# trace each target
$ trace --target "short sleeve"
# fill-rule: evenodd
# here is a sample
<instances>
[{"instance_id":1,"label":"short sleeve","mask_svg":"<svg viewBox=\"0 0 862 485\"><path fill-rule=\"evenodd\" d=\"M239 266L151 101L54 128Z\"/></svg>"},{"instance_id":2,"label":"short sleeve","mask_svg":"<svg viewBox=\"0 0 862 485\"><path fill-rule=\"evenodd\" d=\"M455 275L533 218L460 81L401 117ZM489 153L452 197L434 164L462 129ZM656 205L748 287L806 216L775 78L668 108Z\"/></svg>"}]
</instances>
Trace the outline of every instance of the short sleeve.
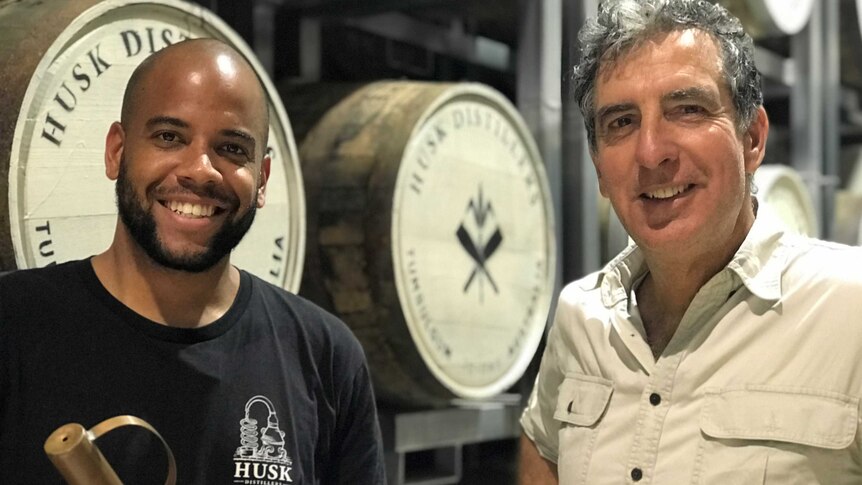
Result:
<instances>
[{"instance_id":1,"label":"short sleeve","mask_svg":"<svg viewBox=\"0 0 862 485\"><path fill-rule=\"evenodd\" d=\"M352 378L345 380L338 396L336 427L336 442L332 456L334 479L332 483L356 485L382 485L386 483L382 441L370 374L362 349L357 342L353 341L353 345L352 372L348 373Z\"/></svg>"},{"instance_id":2,"label":"short sleeve","mask_svg":"<svg viewBox=\"0 0 862 485\"><path fill-rule=\"evenodd\" d=\"M556 406L558 390L564 378L559 357L563 343L559 335L560 330L561 312L565 311L565 306L559 304L553 324L549 332L545 351L542 357L539 371L526 407L521 417L521 425L524 432L535 444L540 454L545 458L556 463L558 458L559 443L558 439L559 423L553 418Z\"/></svg>"}]
</instances>

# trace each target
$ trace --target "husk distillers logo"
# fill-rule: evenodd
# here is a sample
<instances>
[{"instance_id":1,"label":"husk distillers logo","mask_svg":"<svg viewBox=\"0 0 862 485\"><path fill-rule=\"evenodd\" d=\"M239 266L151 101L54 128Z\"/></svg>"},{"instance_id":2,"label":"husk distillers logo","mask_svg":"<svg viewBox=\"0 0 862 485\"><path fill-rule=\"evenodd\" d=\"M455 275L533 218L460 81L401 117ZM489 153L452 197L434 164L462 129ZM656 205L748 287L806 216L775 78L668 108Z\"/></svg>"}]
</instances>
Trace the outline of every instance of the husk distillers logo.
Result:
<instances>
[{"instance_id":1,"label":"husk distillers logo","mask_svg":"<svg viewBox=\"0 0 862 485\"><path fill-rule=\"evenodd\" d=\"M234 484L257 485L281 485L294 482L291 476L292 466L292 461L285 450L284 431L280 430L275 409L271 401L264 396L260 395L250 398L245 407L245 416L240 422L240 445L235 452L234 459L235 464L234 479ZM252 417L252 409L255 404L262 404L267 410L266 426L258 428L258 421ZM259 410L261 406L255 406Z\"/></svg>"},{"instance_id":2,"label":"husk distillers logo","mask_svg":"<svg viewBox=\"0 0 862 485\"><path fill-rule=\"evenodd\" d=\"M476 198L471 198L467 206L464 219L455 233L461 245L473 261L474 264L462 291L467 294L473 284L477 282L479 297L480 301L484 301L484 281L488 282L495 294L499 293L498 287L487 266L487 261L496 252L503 240L503 236L498 226L492 203L484 198L482 187L480 184Z\"/></svg>"}]
</instances>

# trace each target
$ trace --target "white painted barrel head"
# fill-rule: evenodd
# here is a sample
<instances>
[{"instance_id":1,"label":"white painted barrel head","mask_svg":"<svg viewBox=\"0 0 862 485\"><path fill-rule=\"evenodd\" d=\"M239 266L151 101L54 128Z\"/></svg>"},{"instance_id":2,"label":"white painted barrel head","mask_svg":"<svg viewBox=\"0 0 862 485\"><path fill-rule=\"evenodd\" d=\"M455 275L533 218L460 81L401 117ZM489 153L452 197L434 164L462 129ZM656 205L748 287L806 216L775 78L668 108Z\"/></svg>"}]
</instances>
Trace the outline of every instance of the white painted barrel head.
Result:
<instances>
[{"instance_id":1,"label":"white painted barrel head","mask_svg":"<svg viewBox=\"0 0 862 485\"><path fill-rule=\"evenodd\" d=\"M514 107L499 93L481 84L453 84L429 104L414 125L402 155L393 194L391 235L396 287L407 326L421 356L431 373L458 397L486 398L507 389L522 375L535 352L546 323L555 277L555 243L553 214L546 174L534 140Z\"/></svg>"},{"instance_id":2,"label":"white painted barrel head","mask_svg":"<svg viewBox=\"0 0 862 485\"><path fill-rule=\"evenodd\" d=\"M739 18L743 24L747 33L756 38L794 35L801 31L810 19L815 0L719 0L719 3L726 7L729 11Z\"/></svg>"},{"instance_id":3,"label":"white painted barrel head","mask_svg":"<svg viewBox=\"0 0 862 485\"><path fill-rule=\"evenodd\" d=\"M752 10L763 22L773 26L778 31L786 35L795 35L803 29L810 19L815 0L747 0Z\"/></svg>"},{"instance_id":4,"label":"white painted barrel head","mask_svg":"<svg viewBox=\"0 0 862 485\"><path fill-rule=\"evenodd\" d=\"M819 237L819 226L811 197L800 175L792 168L782 165L762 165L755 171L754 182L757 187L757 197L759 202L776 215L787 229L796 233L813 237Z\"/></svg>"},{"instance_id":5,"label":"white painted barrel head","mask_svg":"<svg viewBox=\"0 0 862 485\"><path fill-rule=\"evenodd\" d=\"M17 268L32 268L82 258L105 250L111 242L116 220L114 185L104 174L104 139L111 122L119 119L125 85L135 67L148 55L185 38L211 37L226 41L247 58L264 84L270 107L269 147L272 163L265 207L258 211L255 223L233 254L232 263L286 289L298 290L304 251L304 195L296 148L284 107L272 83L246 43L218 17L200 6L176 0L107 0L85 9L61 31L36 67L22 101L9 160L9 213L11 237Z\"/></svg>"}]
</instances>

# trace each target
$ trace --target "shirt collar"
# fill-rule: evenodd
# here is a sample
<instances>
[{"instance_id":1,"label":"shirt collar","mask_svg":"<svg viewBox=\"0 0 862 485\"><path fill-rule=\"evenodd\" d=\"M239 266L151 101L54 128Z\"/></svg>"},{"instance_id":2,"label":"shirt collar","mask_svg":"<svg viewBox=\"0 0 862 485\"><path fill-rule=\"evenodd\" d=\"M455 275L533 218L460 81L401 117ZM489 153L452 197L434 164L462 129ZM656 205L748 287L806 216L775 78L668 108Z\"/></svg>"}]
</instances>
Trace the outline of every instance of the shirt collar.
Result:
<instances>
[{"instance_id":1,"label":"shirt collar","mask_svg":"<svg viewBox=\"0 0 862 485\"><path fill-rule=\"evenodd\" d=\"M606 307L610 308L620 301L627 299L629 290L637 279L648 270L643 253L635 244L631 244L597 273L597 277L593 284L588 283L589 287L583 289L600 289L602 302Z\"/></svg>"},{"instance_id":2,"label":"shirt collar","mask_svg":"<svg viewBox=\"0 0 862 485\"><path fill-rule=\"evenodd\" d=\"M751 293L762 300L776 302L781 298L781 275L786 264L787 254L781 240L785 231L777 217L767 207L762 206L759 211L754 223L745 240L728 265L727 268L736 274Z\"/></svg>"},{"instance_id":3,"label":"shirt collar","mask_svg":"<svg viewBox=\"0 0 862 485\"><path fill-rule=\"evenodd\" d=\"M742 244L725 269L734 273L755 297L775 303L781 298L781 274L786 262L786 254L780 242L784 231L775 215L761 207L753 225ZM627 298L633 283L648 270L642 251L632 243L597 273L596 279L584 283L583 289L600 289L602 302L608 308Z\"/></svg>"}]
</instances>

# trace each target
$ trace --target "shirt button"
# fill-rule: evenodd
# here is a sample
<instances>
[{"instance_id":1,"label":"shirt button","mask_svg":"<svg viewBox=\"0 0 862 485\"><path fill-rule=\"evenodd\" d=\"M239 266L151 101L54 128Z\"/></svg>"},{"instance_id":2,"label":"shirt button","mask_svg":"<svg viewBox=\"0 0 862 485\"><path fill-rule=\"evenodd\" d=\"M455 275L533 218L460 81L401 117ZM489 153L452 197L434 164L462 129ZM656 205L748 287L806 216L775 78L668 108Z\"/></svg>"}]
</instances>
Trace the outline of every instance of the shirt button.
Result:
<instances>
[{"instance_id":1,"label":"shirt button","mask_svg":"<svg viewBox=\"0 0 862 485\"><path fill-rule=\"evenodd\" d=\"M649 397L649 399L650 403L654 406L658 406L661 402L661 397L660 395L656 393L652 393Z\"/></svg>"},{"instance_id":2,"label":"shirt button","mask_svg":"<svg viewBox=\"0 0 862 485\"><path fill-rule=\"evenodd\" d=\"M631 477L634 481L638 481L642 479L643 475L642 469L638 468L633 468L631 471Z\"/></svg>"}]
</instances>

